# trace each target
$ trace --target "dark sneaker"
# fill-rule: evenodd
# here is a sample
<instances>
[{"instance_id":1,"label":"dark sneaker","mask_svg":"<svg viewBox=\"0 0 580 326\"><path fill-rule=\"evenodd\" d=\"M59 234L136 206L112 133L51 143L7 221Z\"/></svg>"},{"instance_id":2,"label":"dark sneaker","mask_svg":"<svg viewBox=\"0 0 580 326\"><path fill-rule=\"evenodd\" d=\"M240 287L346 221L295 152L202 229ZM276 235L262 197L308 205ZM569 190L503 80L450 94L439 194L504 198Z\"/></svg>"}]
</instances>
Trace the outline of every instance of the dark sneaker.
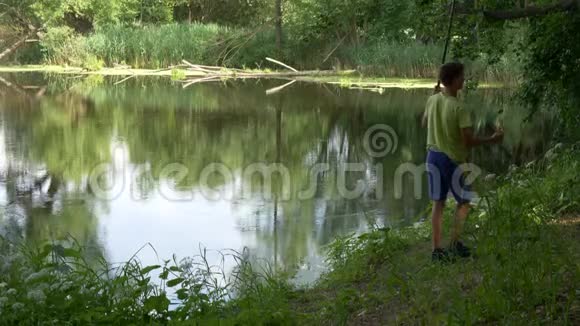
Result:
<instances>
[{"instance_id":1,"label":"dark sneaker","mask_svg":"<svg viewBox=\"0 0 580 326\"><path fill-rule=\"evenodd\" d=\"M451 259L448 253L445 249L437 248L439 249L435 249L432 253L432 261L435 262L442 262L444 263L451 262Z\"/></svg>"},{"instance_id":2,"label":"dark sneaker","mask_svg":"<svg viewBox=\"0 0 580 326\"><path fill-rule=\"evenodd\" d=\"M466 258L471 257L471 251L469 247L465 246L462 242L459 241L454 243L450 246L449 252L454 255L462 258Z\"/></svg>"}]
</instances>

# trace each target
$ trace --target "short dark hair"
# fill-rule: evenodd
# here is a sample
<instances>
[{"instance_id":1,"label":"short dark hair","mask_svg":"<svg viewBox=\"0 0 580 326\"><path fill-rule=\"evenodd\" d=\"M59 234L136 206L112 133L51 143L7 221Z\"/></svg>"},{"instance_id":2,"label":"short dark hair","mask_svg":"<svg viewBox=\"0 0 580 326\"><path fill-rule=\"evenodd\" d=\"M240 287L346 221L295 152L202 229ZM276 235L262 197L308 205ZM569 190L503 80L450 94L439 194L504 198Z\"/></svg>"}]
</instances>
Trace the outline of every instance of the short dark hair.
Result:
<instances>
[{"instance_id":1,"label":"short dark hair","mask_svg":"<svg viewBox=\"0 0 580 326\"><path fill-rule=\"evenodd\" d=\"M439 74L439 79L443 84L444 86L448 86L458 77L464 73L465 68L463 64L458 62L450 62L452 63L447 63L441 66Z\"/></svg>"}]
</instances>

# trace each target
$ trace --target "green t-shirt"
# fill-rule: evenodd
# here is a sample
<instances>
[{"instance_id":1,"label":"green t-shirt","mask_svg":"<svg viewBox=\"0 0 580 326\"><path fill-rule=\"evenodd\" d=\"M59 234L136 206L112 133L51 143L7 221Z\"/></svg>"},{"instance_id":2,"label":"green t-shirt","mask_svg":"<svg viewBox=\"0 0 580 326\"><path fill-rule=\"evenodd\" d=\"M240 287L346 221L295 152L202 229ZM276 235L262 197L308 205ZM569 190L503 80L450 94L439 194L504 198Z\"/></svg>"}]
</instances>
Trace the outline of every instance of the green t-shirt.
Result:
<instances>
[{"instance_id":1,"label":"green t-shirt","mask_svg":"<svg viewBox=\"0 0 580 326\"><path fill-rule=\"evenodd\" d=\"M471 117L468 111L466 111L456 97L446 95L441 93L429 97L426 106L426 112L428 120L428 131L427 148L442 152L446 154L453 160L460 163L466 162L469 154L469 150L464 144L462 140L461 129L468 128L473 126Z\"/></svg>"}]
</instances>

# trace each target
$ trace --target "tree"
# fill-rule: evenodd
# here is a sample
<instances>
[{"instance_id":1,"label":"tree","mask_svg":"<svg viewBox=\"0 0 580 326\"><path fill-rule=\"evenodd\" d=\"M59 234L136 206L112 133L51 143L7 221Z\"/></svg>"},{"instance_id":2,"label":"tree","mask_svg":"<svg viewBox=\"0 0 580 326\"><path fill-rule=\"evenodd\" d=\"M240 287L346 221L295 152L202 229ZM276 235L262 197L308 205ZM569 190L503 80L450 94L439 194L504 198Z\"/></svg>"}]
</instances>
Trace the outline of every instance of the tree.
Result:
<instances>
[{"instance_id":1,"label":"tree","mask_svg":"<svg viewBox=\"0 0 580 326\"><path fill-rule=\"evenodd\" d=\"M282 25L282 0L275 0L275 14L276 36L276 46L280 56L282 50L282 36L283 38L282 32L283 34Z\"/></svg>"},{"instance_id":2,"label":"tree","mask_svg":"<svg viewBox=\"0 0 580 326\"><path fill-rule=\"evenodd\" d=\"M466 1L458 10L462 23L456 25L454 35L460 35L462 40L475 33L478 37L466 41L454 43L454 52L475 55L485 55L493 61L507 52L515 53L523 66L521 78L523 83L519 93L520 101L530 108L532 113L542 108L554 110L558 113L560 137L575 139L580 138L580 132L576 126L580 123L580 96L577 91L580 87L580 46L577 37L580 33L580 0L538 0L523 7L514 7L513 2L494 0L481 0L479 1ZM443 14L448 10L448 6L441 6L439 1L432 1L417 0L418 6L438 6ZM514 29L519 37L512 37Z\"/></svg>"},{"instance_id":3,"label":"tree","mask_svg":"<svg viewBox=\"0 0 580 326\"><path fill-rule=\"evenodd\" d=\"M29 40L36 37L41 30L38 26L38 21L31 8L33 1L23 0L7 0L0 3L0 31L4 32L0 34L0 36L10 41L8 44L11 44L7 48L0 52L0 60L10 55L24 45Z\"/></svg>"}]
</instances>

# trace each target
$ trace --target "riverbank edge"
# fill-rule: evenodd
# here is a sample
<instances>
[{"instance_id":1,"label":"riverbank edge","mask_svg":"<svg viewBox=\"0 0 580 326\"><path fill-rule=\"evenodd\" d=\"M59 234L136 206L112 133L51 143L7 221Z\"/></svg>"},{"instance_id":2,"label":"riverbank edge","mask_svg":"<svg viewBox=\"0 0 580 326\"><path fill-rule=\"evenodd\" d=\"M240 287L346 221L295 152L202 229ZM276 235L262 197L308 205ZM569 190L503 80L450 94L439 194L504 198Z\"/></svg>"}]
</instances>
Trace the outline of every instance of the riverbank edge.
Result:
<instances>
[{"instance_id":1,"label":"riverbank edge","mask_svg":"<svg viewBox=\"0 0 580 326\"><path fill-rule=\"evenodd\" d=\"M580 181L580 142L567 146L558 144L547 152L545 157L521 167L512 166L506 175L490 177L476 188L482 191L482 200L473 208L465 228L466 243L474 249L474 257L445 264L431 262L431 227L429 219L404 229L377 228L369 233L340 238L328 247L330 269L314 287L295 292L289 301L295 310L301 312L306 324L340 325L489 324L557 323L564 325L580 324L580 203L580 191L576 190ZM444 239L448 239L455 205L448 205L445 211ZM430 208L422 214L429 216Z\"/></svg>"},{"instance_id":2,"label":"riverbank edge","mask_svg":"<svg viewBox=\"0 0 580 326\"><path fill-rule=\"evenodd\" d=\"M412 89L432 89L437 81L432 79L416 78L384 77L378 77L362 76L358 72L350 70L336 71L336 74L330 75L326 74L317 75L314 73L310 76L284 77L281 79L290 79L299 81L335 85L346 88L376 91L383 89L393 88ZM178 68L172 69L144 69L122 68L104 68L93 71L78 67L70 67L50 65L27 65L23 66L0 66L0 73L29 73L33 72L40 73L70 75L93 75L127 77L168 77L180 79L195 78L202 78L207 75L202 72ZM479 83L478 88L501 88L515 86L498 82L493 83ZM274 74L270 77L266 76L273 71L267 70L247 70L248 73L259 73L263 79L280 79ZM228 77L224 76L216 80L226 80L237 79L237 77ZM222 68L227 71L227 67Z\"/></svg>"}]
</instances>

